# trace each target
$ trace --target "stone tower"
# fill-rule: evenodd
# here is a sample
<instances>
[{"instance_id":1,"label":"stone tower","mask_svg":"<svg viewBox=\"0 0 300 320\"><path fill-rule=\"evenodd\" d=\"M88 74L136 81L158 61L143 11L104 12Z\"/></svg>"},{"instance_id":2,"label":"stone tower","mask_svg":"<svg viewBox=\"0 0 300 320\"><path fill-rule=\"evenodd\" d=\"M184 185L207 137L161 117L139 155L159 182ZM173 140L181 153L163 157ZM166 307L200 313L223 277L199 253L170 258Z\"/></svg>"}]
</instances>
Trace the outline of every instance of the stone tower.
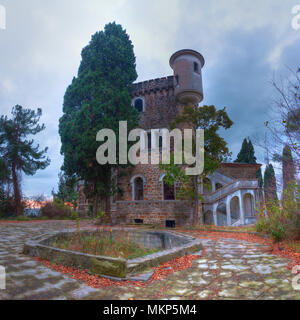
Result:
<instances>
[{"instance_id":1,"label":"stone tower","mask_svg":"<svg viewBox=\"0 0 300 320\"><path fill-rule=\"evenodd\" d=\"M156 129L169 128L172 121L182 112L185 105L195 105L203 100L202 76L201 71L204 65L204 59L201 54L193 50L185 49L177 52L172 55L170 59L170 65L173 70L173 75L167 77L155 79L133 84L131 88L132 104L139 112L139 127L147 131L150 136L150 129ZM168 187L164 182L164 173L160 171L158 165L148 164L139 164L131 168L126 169L126 174L118 178L118 184L123 191L122 196L118 196L112 207L115 207L115 219L120 223L124 222L136 223L140 222L147 223L157 223L166 224L170 222L176 222L177 225L184 225L189 220L193 207L193 203L189 200L184 201L180 200L176 200L176 193L181 189L179 185ZM149 144L150 138L148 135L148 150L152 152L155 143Z\"/></svg>"},{"instance_id":2,"label":"stone tower","mask_svg":"<svg viewBox=\"0 0 300 320\"><path fill-rule=\"evenodd\" d=\"M195 105L199 103L203 100L202 71L205 61L202 55L196 51L188 49L184 49L176 52L171 56L170 61L170 65L174 72L174 94L178 102L185 105Z\"/></svg>"}]
</instances>

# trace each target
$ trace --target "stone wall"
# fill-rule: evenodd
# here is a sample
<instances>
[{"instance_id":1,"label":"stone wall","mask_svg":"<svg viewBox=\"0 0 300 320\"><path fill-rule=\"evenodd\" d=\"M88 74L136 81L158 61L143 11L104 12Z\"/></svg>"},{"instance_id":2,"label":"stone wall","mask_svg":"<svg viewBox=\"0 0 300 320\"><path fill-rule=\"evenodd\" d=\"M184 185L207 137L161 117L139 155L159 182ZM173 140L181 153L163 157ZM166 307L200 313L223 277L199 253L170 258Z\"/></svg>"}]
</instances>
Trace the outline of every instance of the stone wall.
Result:
<instances>
[{"instance_id":1,"label":"stone wall","mask_svg":"<svg viewBox=\"0 0 300 320\"><path fill-rule=\"evenodd\" d=\"M140 117L139 126L146 130L161 128L169 128L170 123L174 120L182 108L182 106L176 103L174 92L174 83L173 85L174 77L170 75L169 77L161 78L138 83L132 85L131 90L132 98L139 97L143 98L145 105L144 112L140 112Z\"/></svg>"},{"instance_id":2,"label":"stone wall","mask_svg":"<svg viewBox=\"0 0 300 320\"><path fill-rule=\"evenodd\" d=\"M188 223L193 209L193 203L190 201L168 200L162 201L156 201L154 200L150 201L145 200L143 201L117 201L116 204L117 208L114 214L114 218L115 222L122 224L123 223L134 223L134 219L142 219L144 224L158 224L165 225L165 220L175 220L176 225L183 226Z\"/></svg>"}]
</instances>

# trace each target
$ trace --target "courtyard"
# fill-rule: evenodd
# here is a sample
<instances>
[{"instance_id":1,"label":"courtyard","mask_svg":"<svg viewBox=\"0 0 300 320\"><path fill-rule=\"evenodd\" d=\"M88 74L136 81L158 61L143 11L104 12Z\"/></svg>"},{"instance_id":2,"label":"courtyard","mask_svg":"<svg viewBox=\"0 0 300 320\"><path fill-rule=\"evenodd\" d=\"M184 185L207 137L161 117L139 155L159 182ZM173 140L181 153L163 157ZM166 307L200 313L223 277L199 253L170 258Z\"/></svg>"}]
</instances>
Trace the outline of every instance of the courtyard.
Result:
<instances>
[{"instance_id":1,"label":"courtyard","mask_svg":"<svg viewBox=\"0 0 300 320\"><path fill-rule=\"evenodd\" d=\"M294 300L300 299L300 291L294 290L292 286L292 280L295 276L287 267L291 260L268 252L268 246L260 242L249 242L244 240L227 237L214 237L213 233L209 234L198 232L204 248L192 262L190 267L170 273L165 277L139 285L134 282L118 283L96 288L70 276L47 267L40 261L26 256L22 254L24 242L36 236L61 230L77 228L75 222L65 221L7 222L3 221L0 225L0 263L6 270L6 290L0 290L0 300L40 300L44 299L63 300L80 300L84 299L99 300L142 300L154 299L183 300L190 299L194 300L223 299L271 299ZM81 229L95 228L91 221L81 221ZM185 230L187 234L192 232Z\"/></svg>"}]
</instances>

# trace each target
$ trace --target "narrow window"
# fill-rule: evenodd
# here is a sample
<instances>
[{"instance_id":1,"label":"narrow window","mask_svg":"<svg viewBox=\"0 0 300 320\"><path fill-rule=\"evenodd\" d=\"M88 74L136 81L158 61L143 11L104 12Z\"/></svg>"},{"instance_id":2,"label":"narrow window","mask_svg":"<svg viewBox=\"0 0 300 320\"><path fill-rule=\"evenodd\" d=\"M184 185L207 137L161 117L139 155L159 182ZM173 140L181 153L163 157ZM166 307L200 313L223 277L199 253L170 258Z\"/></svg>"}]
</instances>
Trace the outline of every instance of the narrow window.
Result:
<instances>
[{"instance_id":1,"label":"narrow window","mask_svg":"<svg viewBox=\"0 0 300 320\"><path fill-rule=\"evenodd\" d=\"M163 145L163 143L162 136L159 136L159 150L162 151Z\"/></svg>"},{"instance_id":2,"label":"narrow window","mask_svg":"<svg viewBox=\"0 0 300 320\"><path fill-rule=\"evenodd\" d=\"M147 134L148 138L148 149L150 152L152 147L151 143L151 132Z\"/></svg>"},{"instance_id":3,"label":"narrow window","mask_svg":"<svg viewBox=\"0 0 300 320\"><path fill-rule=\"evenodd\" d=\"M177 74L175 77L176 85L179 85L179 76Z\"/></svg>"},{"instance_id":4,"label":"narrow window","mask_svg":"<svg viewBox=\"0 0 300 320\"><path fill-rule=\"evenodd\" d=\"M175 191L174 186L175 185L171 186L163 181L163 188L164 196L164 200L175 200Z\"/></svg>"},{"instance_id":5,"label":"narrow window","mask_svg":"<svg viewBox=\"0 0 300 320\"><path fill-rule=\"evenodd\" d=\"M194 62L194 72L199 72L198 63Z\"/></svg>"},{"instance_id":6,"label":"narrow window","mask_svg":"<svg viewBox=\"0 0 300 320\"><path fill-rule=\"evenodd\" d=\"M144 108L144 103L142 99L138 98L139 99L136 99L134 103L134 107L139 111L137 112L143 112Z\"/></svg>"},{"instance_id":7,"label":"narrow window","mask_svg":"<svg viewBox=\"0 0 300 320\"><path fill-rule=\"evenodd\" d=\"M137 201L144 200L144 192L143 179L139 177L137 177L134 181L134 200Z\"/></svg>"}]
</instances>

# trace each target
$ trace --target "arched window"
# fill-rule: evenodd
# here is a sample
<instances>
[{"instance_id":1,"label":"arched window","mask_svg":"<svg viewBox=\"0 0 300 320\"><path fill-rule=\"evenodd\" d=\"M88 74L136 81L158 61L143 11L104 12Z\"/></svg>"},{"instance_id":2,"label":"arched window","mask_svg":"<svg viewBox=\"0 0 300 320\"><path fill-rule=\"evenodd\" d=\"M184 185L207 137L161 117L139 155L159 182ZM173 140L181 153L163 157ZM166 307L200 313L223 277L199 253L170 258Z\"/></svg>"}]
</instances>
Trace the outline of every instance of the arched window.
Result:
<instances>
[{"instance_id":1,"label":"arched window","mask_svg":"<svg viewBox=\"0 0 300 320\"><path fill-rule=\"evenodd\" d=\"M137 98L134 102L134 106L138 111L139 112L143 112L144 110L144 103L143 99L139 98Z\"/></svg>"},{"instance_id":2,"label":"arched window","mask_svg":"<svg viewBox=\"0 0 300 320\"><path fill-rule=\"evenodd\" d=\"M138 178L135 178L133 183L134 193L133 191L134 198L133 200L137 201L144 200L144 182L142 178L140 177L136 177Z\"/></svg>"},{"instance_id":3,"label":"arched window","mask_svg":"<svg viewBox=\"0 0 300 320\"><path fill-rule=\"evenodd\" d=\"M169 184L165 183L164 179L163 181L163 192L164 200L175 200L175 190L174 185L170 186Z\"/></svg>"}]
</instances>

